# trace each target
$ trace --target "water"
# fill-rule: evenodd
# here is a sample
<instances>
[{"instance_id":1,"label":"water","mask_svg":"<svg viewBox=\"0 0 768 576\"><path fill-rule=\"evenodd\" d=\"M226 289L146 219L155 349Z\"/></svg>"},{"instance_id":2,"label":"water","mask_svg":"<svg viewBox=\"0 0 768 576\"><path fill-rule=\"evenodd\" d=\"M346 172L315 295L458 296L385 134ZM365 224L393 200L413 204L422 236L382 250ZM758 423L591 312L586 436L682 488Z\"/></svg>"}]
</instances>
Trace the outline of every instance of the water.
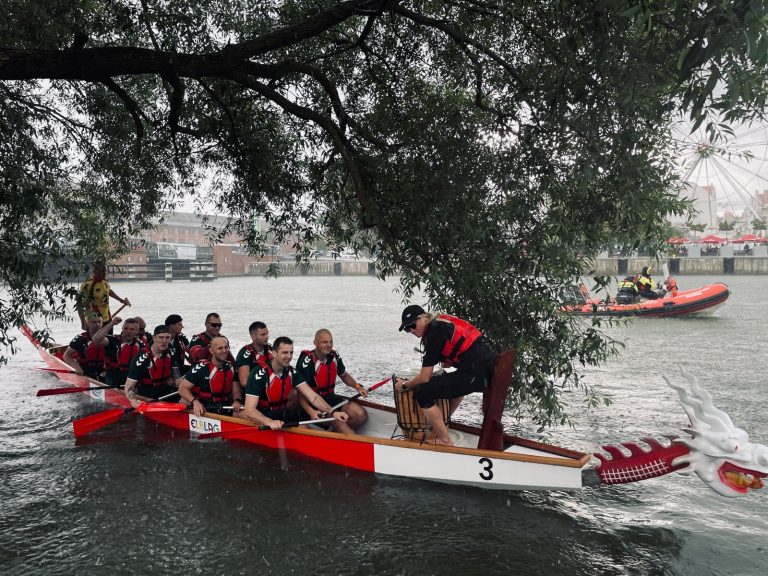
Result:
<instances>
[{"instance_id":1,"label":"water","mask_svg":"<svg viewBox=\"0 0 768 576\"><path fill-rule=\"evenodd\" d=\"M763 575L768 573L768 493L729 500L716 495L695 477L672 475L631 485L569 492L495 492L371 475L253 446L215 441L195 441L137 417L130 417L75 443L70 420L98 411L103 405L79 395L34 398L35 389L56 386L55 379L32 368L42 364L32 346L22 343L22 350L0 373L4 393L0 407L0 573L16 575L220 574L471 575L519 574L696 575ZM567 395L576 428L553 430L548 439L572 448L593 452L602 443L637 438L650 433L675 433L688 422L674 392L664 385L662 373L679 382L678 362L696 375L722 409L757 442L768 444L768 400L765 395L768 301L764 277L680 277L681 289L716 280L728 283L734 293L715 319L640 320L610 332L628 343L623 357L588 372L589 381L614 401L612 406L583 411L579 392ZM247 325L256 318L267 322L273 339L283 334L293 337L297 348L309 347L316 328L330 327L349 371L368 385L397 370L418 364L414 338L397 332L401 302L391 283L355 277L268 280L257 278L220 279L211 284L119 283L115 291L129 297L151 328L173 312L183 315L188 336L201 329L206 312L221 313L224 332L237 348L247 341ZM480 423L476 402L468 401L459 414L463 420ZM63 340L78 331L75 324L53 326ZM383 386L373 396L390 402L389 389Z\"/></svg>"}]
</instances>

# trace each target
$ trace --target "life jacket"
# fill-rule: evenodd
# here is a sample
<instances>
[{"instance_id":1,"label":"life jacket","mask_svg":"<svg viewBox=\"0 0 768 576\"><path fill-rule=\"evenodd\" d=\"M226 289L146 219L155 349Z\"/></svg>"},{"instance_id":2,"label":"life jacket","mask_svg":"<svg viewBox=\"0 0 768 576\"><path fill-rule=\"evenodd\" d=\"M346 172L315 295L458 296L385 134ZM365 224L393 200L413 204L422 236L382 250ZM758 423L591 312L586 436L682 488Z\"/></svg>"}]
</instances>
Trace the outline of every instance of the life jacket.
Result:
<instances>
[{"instance_id":1,"label":"life jacket","mask_svg":"<svg viewBox=\"0 0 768 576\"><path fill-rule=\"evenodd\" d=\"M618 292L622 293L629 293L633 294L637 293L637 288L635 284L632 276L626 276L624 280L619 283L618 288Z\"/></svg>"},{"instance_id":2,"label":"life jacket","mask_svg":"<svg viewBox=\"0 0 768 576\"><path fill-rule=\"evenodd\" d=\"M666 285L666 289L670 292L672 296L676 296L678 293L678 287L676 281L673 277L672 278L671 276L667 278Z\"/></svg>"},{"instance_id":3,"label":"life jacket","mask_svg":"<svg viewBox=\"0 0 768 576\"><path fill-rule=\"evenodd\" d=\"M647 276L640 275L637 281L638 289L641 294L653 291L654 284L651 278Z\"/></svg>"},{"instance_id":4,"label":"life jacket","mask_svg":"<svg viewBox=\"0 0 768 576\"><path fill-rule=\"evenodd\" d=\"M150 349L141 352L149 357L150 363L147 374L140 379L138 383L143 386L162 386L166 383L172 372L172 360L170 355L166 354L156 359ZM143 359L140 355L137 362L143 362Z\"/></svg>"},{"instance_id":5,"label":"life jacket","mask_svg":"<svg viewBox=\"0 0 768 576\"><path fill-rule=\"evenodd\" d=\"M471 324L457 317L445 314L437 315L436 319L440 321L448 322L454 325L454 329L452 337L444 345L441 351L444 366L451 366L455 364L459 361L461 355L468 350L475 341L482 336L482 332Z\"/></svg>"},{"instance_id":6,"label":"life jacket","mask_svg":"<svg viewBox=\"0 0 768 576\"><path fill-rule=\"evenodd\" d=\"M304 350L303 354L313 362L314 366L314 385L312 386L321 396L325 397L334 393L335 385L338 373L338 355L333 349L329 355L330 361L324 362L317 357L313 351Z\"/></svg>"},{"instance_id":7,"label":"life jacket","mask_svg":"<svg viewBox=\"0 0 768 576\"><path fill-rule=\"evenodd\" d=\"M229 363L225 363L221 369L217 368L211 361L202 361L200 364L207 366L209 371L209 377L207 381L207 386L194 386L192 391L195 397L204 402L211 403L221 403L228 399L231 391L234 374L232 367Z\"/></svg>"},{"instance_id":8,"label":"life jacket","mask_svg":"<svg viewBox=\"0 0 768 576\"><path fill-rule=\"evenodd\" d=\"M266 391L265 398L259 397L257 407L260 411L269 410L274 412L284 409L289 395L293 388L292 377L292 369L288 369L284 378L278 377L269 365L263 367L269 379Z\"/></svg>"},{"instance_id":9,"label":"life jacket","mask_svg":"<svg viewBox=\"0 0 768 576\"><path fill-rule=\"evenodd\" d=\"M193 363L201 361L205 361L210 359L210 352L208 347L212 339L206 332L204 332L194 336L192 341L201 340L204 344L196 344L190 348L189 353L190 361Z\"/></svg>"},{"instance_id":10,"label":"life jacket","mask_svg":"<svg viewBox=\"0 0 768 576\"><path fill-rule=\"evenodd\" d=\"M119 370L120 372L127 373L131 362L141 352L144 347L139 339L135 339L131 342L120 342L119 348L115 357L108 358L105 364L106 369L111 370Z\"/></svg>"},{"instance_id":11,"label":"life jacket","mask_svg":"<svg viewBox=\"0 0 768 576\"><path fill-rule=\"evenodd\" d=\"M252 343L245 346L245 348L249 354L253 357L253 362L254 364L265 368L272 359L272 355L268 345L266 346L263 352L257 352Z\"/></svg>"},{"instance_id":12,"label":"life jacket","mask_svg":"<svg viewBox=\"0 0 768 576\"><path fill-rule=\"evenodd\" d=\"M78 360L86 374L99 374L104 371L108 362L105 347L101 346L96 346L91 340L85 348L84 357Z\"/></svg>"}]
</instances>

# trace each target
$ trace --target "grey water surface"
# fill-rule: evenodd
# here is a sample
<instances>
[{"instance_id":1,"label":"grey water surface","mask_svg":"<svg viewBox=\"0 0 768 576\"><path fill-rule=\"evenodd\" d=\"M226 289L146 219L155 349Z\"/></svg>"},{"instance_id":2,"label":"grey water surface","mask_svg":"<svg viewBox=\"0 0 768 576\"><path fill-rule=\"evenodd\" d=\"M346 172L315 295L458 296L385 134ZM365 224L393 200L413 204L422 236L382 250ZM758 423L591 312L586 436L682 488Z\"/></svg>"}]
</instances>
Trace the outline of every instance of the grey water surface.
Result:
<instances>
[{"instance_id":1,"label":"grey water surface","mask_svg":"<svg viewBox=\"0 0 768 576\"><path fill-rule=\"evenodd\" d=\"M132 415L76 443L70 422L105 407L81 394L35 398L36 389L57 386L55 377L33 369L43 365L32 345L20 341L21 350L0 373L0 575L340 574L347 575L604 575L768 575L768 492L730 500L715 494L696 477L675 474L636 484L571 492L496 492L373 475L328 465L297 455L236 443L195 440ZM681 290L717 280L729 284L733 295L714 319L643 319L606 331L627 343L624 353L604 366L586 369L587 379L614 403L585 411L580 392L565 393L575 427L554 429L546 439L576 450L596 451L602 443L636 439L649 434L676 433L688 422L675 393L663 383L662 374L682 384L678 363L694 374L736 424L749 432L752 441L768 444L766 373L768 369L768 277L678 277ZM182 314L188 336L201 330L206 312L216 311L223 317L223 331L236 349L247 342L247 325L256 318L267 322L272 336L291 335L298 349L309 347L316 328L329 327L349 371L364 383L373 384L394 371L418 365L414 337L397 332L402 304L394 283L361 277L291 278L272 280L257 278L219 279L212 283L114 283L114 290L133 301L130 313L143 316L151 328L171 313ZM468 398L457 415L466 422L480 423L477 398ZM54 334L64 342L79 330L74 323L53 324ZM508 427L537 438L533 426L509 421ZM374 397L391 404L391 388L381 387Z\"/></svg>"}]
</instances>

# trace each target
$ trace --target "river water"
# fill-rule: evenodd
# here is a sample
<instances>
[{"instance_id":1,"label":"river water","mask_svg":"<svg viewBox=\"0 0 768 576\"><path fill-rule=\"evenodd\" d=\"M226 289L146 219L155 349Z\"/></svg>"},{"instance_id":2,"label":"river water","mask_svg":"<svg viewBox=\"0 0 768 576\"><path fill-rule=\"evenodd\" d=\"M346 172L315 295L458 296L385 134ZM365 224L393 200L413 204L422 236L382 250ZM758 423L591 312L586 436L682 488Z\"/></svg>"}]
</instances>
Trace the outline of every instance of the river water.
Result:
<instances>
[{"instance_id":1,"label":"river water","mask_svg":"<svg viewBox=\"0 0 768 576\"><path fill-rule=\"evenodd\" d=\"M36 389L57 386L53 377L33 369L42 364L31 344L20 342L21 350L0 372L3 393L0 414L0 574L18 575L221 574L470 575L604 574L609 575L765 575L768 571L768 492L730 500L715 494L697 478L674 474L637 484L569 492L493 492L350 471L298 456L235 443L190 440L138 417L123 417L119 422L75 443L71 420L103 409L104 405L78 394L35 398ZM679 277L681 290L717 280L728 283L733 295L714 319L644 319L608 331L627 343L622 357L587 372L588 381L613 401L613 405L585 411L580 393L566 394L575 426L553 430L547 440L578 450L595 451L602 443L636 439L648 434L675 433L688 422L675 393L663 383L662 374L682 383L677 364L691 371L753 441L768 444L768 400L766 396L768 296L765 277ZM256 318L267 322L272 336L290 335L298 348L309 347L316 328L329 327L349 371L364 383L374 383L394 371L419 365L415 337L396 332L402 303L393 283L365 277L230 278L204 284L114 283L115 292L132 299L132 313L143 316L151 328L172 312L183 315L188 336L201 330L206 312L218 311L235 349L247 342L247 325ZM477 401L467 400L458 415L465 421L480 423ZM53 325L54 333L64 341L79 331L73 322ZM372 396L391 404L390 387L382 387ZM521 431L535 437L523 421Z\"/></svg>"}]
</instances>

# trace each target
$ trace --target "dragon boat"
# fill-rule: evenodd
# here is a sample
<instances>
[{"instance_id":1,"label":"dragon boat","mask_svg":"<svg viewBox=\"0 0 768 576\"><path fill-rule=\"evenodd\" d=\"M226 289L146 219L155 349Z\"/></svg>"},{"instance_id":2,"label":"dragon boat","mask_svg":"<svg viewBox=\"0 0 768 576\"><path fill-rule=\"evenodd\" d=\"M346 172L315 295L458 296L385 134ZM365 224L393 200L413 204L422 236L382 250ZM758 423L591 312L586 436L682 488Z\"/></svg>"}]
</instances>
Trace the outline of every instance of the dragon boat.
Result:
<instances>
[{"instance_id":1,"label":"dragon boat","mask_svg":"<svg viewBox=\"0 0 768 576\"><path fill-rule=\"evenodd\" d=\"M730 497L741 496L763 487L768 471L768 447L750 442L746 432L734 426L728 415L713 405L711 396L697 384L694 377L685 373L690 389L667 382L677 393L690 421L686 437L668 436L649 436L640 441L601 446L603 452L585 453L507 434L501 429L500 416L508 385L503 385L502 379L511 380L514 350L501 353L492 385L484 399L485 419L481 428L451 422L448 429L454 446L436 446L410 438L396 408L368 401L359 401L367 409L369 418L356 435L346 435L313 427L295 427L278 430L262 430L245 419L223 415L206 413L199 417L185 409L169 411L136 411L152 421L187 433L192 437L208 434L223 435L232 440L298 453L330 463L372 473L502 490L575 490L583 487L628 483L657 477L673 472L696 475L719 494ZM43 347L28 326L21 328L53 373L63 381L86 389L90 399L124 408L127 413L131 405L122 390L104 387L100 382L74 373L57 355L63 347Z\"/></svg>"},{"instance_id":2,"label":"dragon boat","mask_svg":"<svg viewBox=\"0 0 768 576\"><path fill-rule=\"evenodd\" d=\"M631 316L656 318L690 316L711 316L723 305L730 295L727 285L720 283L714 283L690 290L680 291L673 295L669 292L659 299L644 299L628 304L619 304L614 298L609 301L594 299L587 299L582 302L567 305L562 308L567 313L583 316L590 316L594 315L618 317L626 317Z\"/></svg>"}]
</instances>

